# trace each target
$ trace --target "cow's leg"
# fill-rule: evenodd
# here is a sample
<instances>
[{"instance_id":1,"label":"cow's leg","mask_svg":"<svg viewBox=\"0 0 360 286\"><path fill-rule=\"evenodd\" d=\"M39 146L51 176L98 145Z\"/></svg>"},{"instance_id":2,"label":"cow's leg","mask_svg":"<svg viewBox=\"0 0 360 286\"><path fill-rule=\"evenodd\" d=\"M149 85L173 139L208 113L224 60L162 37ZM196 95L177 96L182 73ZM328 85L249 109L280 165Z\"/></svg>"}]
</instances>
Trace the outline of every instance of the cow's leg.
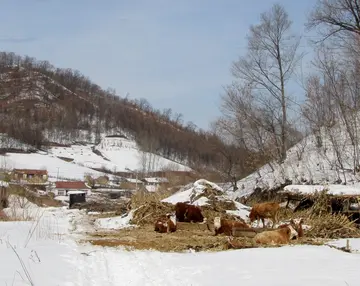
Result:
<instances>
[{"instance_id":1,"label":"cow's leg","mask_svg":"<svg viewBox=\"0 0 360 286\"><path fill-rule=\"evenodd\" d=\"M265 219L263 218L261 218L263 224L263 228L265 228Z\"/></svg>"}]
</instances>

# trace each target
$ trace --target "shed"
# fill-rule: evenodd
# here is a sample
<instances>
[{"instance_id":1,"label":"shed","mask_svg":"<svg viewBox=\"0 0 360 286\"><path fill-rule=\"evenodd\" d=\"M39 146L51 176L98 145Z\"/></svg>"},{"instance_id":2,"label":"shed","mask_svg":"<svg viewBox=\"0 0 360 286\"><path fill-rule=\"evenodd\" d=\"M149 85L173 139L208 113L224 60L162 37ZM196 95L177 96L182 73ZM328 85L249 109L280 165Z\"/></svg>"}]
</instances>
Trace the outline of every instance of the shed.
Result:
<instances>
[{"instance_id":1,"label":"shed","mask_svg":"<svg viewBox=\"0 0 360 286\"><path fill-rule=\"evenodd\" d=\"M70 191L68 192L69 198L69 207L70 209L72 205L76 203L82 203L86 202L86 193L83 191Z\"/></svg>"}]
</instances>

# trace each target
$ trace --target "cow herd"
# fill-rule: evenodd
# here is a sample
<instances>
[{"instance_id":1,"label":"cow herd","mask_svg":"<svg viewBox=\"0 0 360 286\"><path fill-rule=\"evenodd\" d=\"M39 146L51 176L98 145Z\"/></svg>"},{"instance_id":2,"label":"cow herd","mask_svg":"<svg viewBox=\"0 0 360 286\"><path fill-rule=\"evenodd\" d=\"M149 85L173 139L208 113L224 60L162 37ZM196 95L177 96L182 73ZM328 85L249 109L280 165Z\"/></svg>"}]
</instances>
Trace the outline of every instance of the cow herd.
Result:
<instances>
[{"instance_id":1,"label":"cow herd","mask_svg":"<svg viewBox=\"0 0 360 286\"><path fill-rule=\"evenodd\" d=\"M234 220L225 219L220 217L215 217L213 223L215 236L222 234L232 237L235 229L257 232L252 239L259 244L288 244L293 239L300 238L304 235L302 226L303 222L303 219L296 223L291 219L289 223L280 225L276 228L274 228L278 220L278 216L280 208L279 203L269 202L264 203L259 203L254 205L251 210L248 217L250 224L247 224L244 219ZM199 223L203 224L207 223L207 219L203 215L200 207L181 202L180 202L175 205L175 212L159 218L155 221L154 228L155 232L166 233L175 232L177 228L177 222ZM272 230L255 231L259 228L252 228L251 224L256 220L259 227L260 219L263 224L263 228L265 228L265 219L270 219L272 222ZM209 231L210 229L209 224L207 224Z\"/></svg>"}]
</instances>

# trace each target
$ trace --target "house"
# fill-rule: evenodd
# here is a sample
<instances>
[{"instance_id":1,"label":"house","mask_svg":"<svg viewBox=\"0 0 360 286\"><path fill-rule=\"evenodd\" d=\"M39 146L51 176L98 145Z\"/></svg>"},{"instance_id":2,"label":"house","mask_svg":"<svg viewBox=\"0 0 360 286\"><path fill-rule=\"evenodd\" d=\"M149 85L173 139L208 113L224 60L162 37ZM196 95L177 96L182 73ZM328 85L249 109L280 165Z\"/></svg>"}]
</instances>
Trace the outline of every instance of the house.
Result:
<instances>
[{"instance_id":1,"label":"house","mask_svg":"<svg viewBox=\"0 0 360 286\"><path fill-rule=\"evenodd\" d=\"M80 192L78 191L83 192L87 195L91 195L91 188L84 183L86 182L78 181L59 181L55 182L55 187L52 191L55 195L56 196L65 196L69 195L69 191L73 193L75 191Z\"/></svg>"},{"instance_id":2,"label":"house","mask_svg":"<svg viewBox=\"0 0 360 286\"><path fill-rule=\"evenodd\" d=\"M47 170L35 169L14 169L11 173L11 179L18 182L35 183L46 183L48 179L48 174Z\"/></svg>"},{"instance_id":3,"label":"house","mask_svg":"<svg viewBox=\"0 0 360 286\"><path fill-rule=\"evenodd\" d=\"M169 183L168 179L164 177L153 177L149 178L145 178L141 180L146 184L144 185L152 186L156 186L165 185Z\"/></svg>"}]
</instances>

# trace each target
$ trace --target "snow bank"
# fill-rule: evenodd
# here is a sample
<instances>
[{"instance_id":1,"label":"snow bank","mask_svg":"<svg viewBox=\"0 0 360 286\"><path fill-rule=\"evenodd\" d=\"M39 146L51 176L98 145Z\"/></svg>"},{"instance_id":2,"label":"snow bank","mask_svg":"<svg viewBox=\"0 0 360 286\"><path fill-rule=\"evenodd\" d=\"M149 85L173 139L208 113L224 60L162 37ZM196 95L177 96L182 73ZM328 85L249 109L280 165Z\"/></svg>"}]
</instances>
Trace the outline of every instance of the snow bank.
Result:
<instances>
[{"instance_id":1,"label":"snow bank","mask_svg":"<svg viewBox=\"0 0 360 286\"><path fill-rule=\"evenodd\" d=\"M240 217L246 221L248 220L248 216L251 209L251 207L246 206L238 202L234 202L236 207L237 207L237 210L227 210L226 212L229 214Z\"/></svg>"},{"instance_id":2,"label":"snow bank","mask_svg":"<svg viewBox=\"0 0 360 286\"><path fill-rule=\"evenodd\" d=\"M42 213L42 209L28 200L27 198L15 195L10 195L8 199L9 200L9 204L8 208L3 209L4 213L12 220L34 220L38 219L41 215Z\"/></svg>"},{"instance_id":3,"label":"snow bank","mask_svg":"<svg viewBox=\"0 0 360 286\"><path fill-rule=\"evenodd\" d=\"M131 210L129 213L122 216L111 217L107 218L100 218L95 221L95 227L103 229L121 229L131 227L136 227L136 225L131 225L130 222L133 217L135 210Z\"/></svg>"},{"instance_id":4,"label":"snow bank","mask_svg":"<svg viewBox=\"0 0 360 286\"><path fill-rule=\"evenodd\" d=\"M289 185L285 187L284 186L284 191L292 192L296 193L305 194L311 194L317 191L321 191L325 189L325 188L329 190L328 192L329 194L338 195L360 195L360 186L337 185L336 185L330 185Z\"/></svg>"}]
</instances>

